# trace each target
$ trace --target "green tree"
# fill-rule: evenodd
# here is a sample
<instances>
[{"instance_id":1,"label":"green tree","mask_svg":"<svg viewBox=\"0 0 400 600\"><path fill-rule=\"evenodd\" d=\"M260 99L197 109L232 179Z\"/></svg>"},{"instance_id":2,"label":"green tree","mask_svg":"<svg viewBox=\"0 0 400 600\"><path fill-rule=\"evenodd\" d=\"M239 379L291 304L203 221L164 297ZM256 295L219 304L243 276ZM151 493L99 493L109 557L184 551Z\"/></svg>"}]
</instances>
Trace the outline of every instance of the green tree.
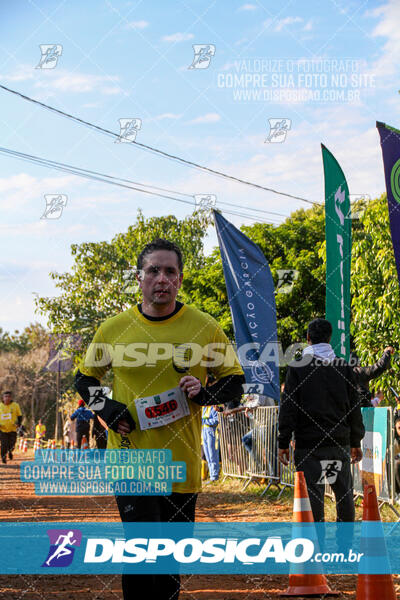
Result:
<instances>
[{"instance_id":1,"label":"green tree","mask_svg":"<svg viewBox=\"0 0 400 600\"><path fill-rule=\"evenodd\" d=\"M172 215L145 219L143 214L139 211L136 223L128 228L127 232L118 234L109 242L84 243L72 245L71 250L74 261L71 271L61 274L53 272L50 275L61 295L51 298L38 297L35 301L40 312L47 315L49 324L54 331L69 333L78 332L82 334L84 345L88 343L100 323L135 303L138 296L124 289L124 271L136 266L136 259L142 248L153 239L163 237L175 242L181 247L186 260L185 271L201 269L204 263L203 250L203 241L210 218L206 213L198 212L181 220Z\"/></svg>"},{"instance_id":2,"label":"green tree","mask_svg":"<svg viewBox=\"0 0 400 600\"><path fill-rule=\"evenodd\" d=\"M362 366L374 363L381 354L384 346L393 345L397 351L393 361L393 368L371 383L371 388L375 390L379 388L387 389L390 384L396 389L398 388L398 364L400 344L400 325L398 316L400 312L400 299L399 286L390 232L388 208L385 194L379 198L370 202L361 220L361 226L353 243L352 262L352 332L355 349L360 358Z\"/></svg>"}]
</instances>

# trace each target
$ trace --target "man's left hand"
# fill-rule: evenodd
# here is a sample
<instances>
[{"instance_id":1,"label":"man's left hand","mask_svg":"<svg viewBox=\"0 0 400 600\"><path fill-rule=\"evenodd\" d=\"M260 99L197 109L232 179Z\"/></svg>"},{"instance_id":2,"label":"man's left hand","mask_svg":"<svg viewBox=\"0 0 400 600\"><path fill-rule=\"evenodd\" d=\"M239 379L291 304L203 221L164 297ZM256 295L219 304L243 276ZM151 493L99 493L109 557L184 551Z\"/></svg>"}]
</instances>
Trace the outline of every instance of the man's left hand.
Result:
<instances>
[{"instance_id":1,"label":"man's left hand","mask_svg":"<svg viewBox=\"0 0 400 600\"><path fill-rule=\"evenodd\" d=\"M190 399L197 395L201 390L201 383L196 377L189 375L185 375L187 376L182 377L179 383L180 388L186 393L189 399Z\"/></svg>"}]
</instances>

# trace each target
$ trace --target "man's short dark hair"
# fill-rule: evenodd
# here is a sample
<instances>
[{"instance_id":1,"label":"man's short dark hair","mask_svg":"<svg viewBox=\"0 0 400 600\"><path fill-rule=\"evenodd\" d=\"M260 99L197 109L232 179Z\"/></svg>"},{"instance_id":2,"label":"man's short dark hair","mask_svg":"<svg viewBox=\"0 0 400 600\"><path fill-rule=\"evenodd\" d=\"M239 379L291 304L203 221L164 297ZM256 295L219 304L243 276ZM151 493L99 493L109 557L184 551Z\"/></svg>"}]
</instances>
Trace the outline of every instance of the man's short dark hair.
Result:
<instances>
[{"instance_id":1,"label":"man's short dark hair","mask_svg":"<svg viewBox=\"0 0 400 600\"><path fill-rule=\"evenodd\" d=\"M137 261L137 269L139 270L143 269L144 258L148 255L156 251L161 250L173 251L177 256L178 264L179 268L179 272L182 273L183 269L183 261L182 254L181 250L178 245L165 239L161 238L157 238L145 246L139 255Z\"/></svg>"},{"instance_id":2,"label":"man's short dark hair","mask_svg":"<svg viewBox=\"0 0 400 600\"><path fill-rule=\"evenodd\" d=\"M325 319L321 318L317 318L312 321L308 324L307 334L311 340L312 344L325 343L329 343L332 335L332 326L330 322Z\"/></svg>"},{"instance_id":3,"label":"man's short dark hair","mask_svg":"<svg viewBox=\"0 0 400 600\"><path fill-rule=\"evenodd\" d=\"M5 390L2 394L3 396L9 394L7 395L12 395L12 392L8 390L6 392Z\"/></svg>"}]
</instances>

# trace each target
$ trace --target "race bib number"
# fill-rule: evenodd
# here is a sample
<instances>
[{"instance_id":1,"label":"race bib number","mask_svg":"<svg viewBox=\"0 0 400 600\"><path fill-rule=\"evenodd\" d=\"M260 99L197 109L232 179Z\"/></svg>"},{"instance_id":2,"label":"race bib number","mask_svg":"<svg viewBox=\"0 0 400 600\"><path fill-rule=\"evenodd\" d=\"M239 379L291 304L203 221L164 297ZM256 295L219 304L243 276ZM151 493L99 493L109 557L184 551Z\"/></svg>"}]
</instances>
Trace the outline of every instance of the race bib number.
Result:
<instances>
[{"instance_id":1,"label":"race bib number","mask_svg":"<svg viewBox=\"0 0 400 600\"><path fill-rule=\"evenodd\" d=\"M7 420L11 420L12 418L11 412L9 413L2 413L0 416L1 420L5 421Z\"/></svg>"},{"instance_id":2,"label":"race bib number","mask_svg":"<svg viewBox=\"0 0 400 600\"><path fill-rule=\"evenodd\" d=\"M164 426L174 422L191 413L184 393L179 386L170 390L157 395L136 399L135 402L140 428L142 430Z\"/></svg>"}]
</instances>

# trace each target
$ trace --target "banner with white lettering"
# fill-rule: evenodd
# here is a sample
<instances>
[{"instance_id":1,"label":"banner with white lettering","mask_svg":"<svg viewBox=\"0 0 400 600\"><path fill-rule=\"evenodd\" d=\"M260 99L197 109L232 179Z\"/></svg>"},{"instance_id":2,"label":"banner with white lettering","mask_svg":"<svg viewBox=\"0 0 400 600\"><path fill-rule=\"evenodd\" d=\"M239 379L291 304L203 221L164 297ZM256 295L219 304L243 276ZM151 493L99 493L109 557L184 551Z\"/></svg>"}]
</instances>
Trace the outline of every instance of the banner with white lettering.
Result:
<instances>
[{"instance_id":1,"label":"banner with white lettering","mask_svg":"<svg viewBox=\"0 0 400 600\"><path fill-rule=\"evenodd\" d=\"M279 354L278 350L276 312L274 284L268 263L260 248L244 234L230 223L218 212L214 210L214 215L229 302L231 311L239 360L245 373L246 381L245 393L254 393L266 395L278 402L280 397L279 374Z\"/></svg>"},{"instance_id":2,"label":"banner with white lettering","mask_svg":"<svg viewBox=\"0 0 400 600\"><path fill-rule=\"evenodd\" d=\"M351 256L351 225L349 192L346 179L340 166L334 157L325 146L321 143L323 159L325 182L325 219L326 241L326 319L331 322L333 329L331 344L336 355L347 360L349 359L350 347L350 278Z\"/></svg>"}]
</instances>

